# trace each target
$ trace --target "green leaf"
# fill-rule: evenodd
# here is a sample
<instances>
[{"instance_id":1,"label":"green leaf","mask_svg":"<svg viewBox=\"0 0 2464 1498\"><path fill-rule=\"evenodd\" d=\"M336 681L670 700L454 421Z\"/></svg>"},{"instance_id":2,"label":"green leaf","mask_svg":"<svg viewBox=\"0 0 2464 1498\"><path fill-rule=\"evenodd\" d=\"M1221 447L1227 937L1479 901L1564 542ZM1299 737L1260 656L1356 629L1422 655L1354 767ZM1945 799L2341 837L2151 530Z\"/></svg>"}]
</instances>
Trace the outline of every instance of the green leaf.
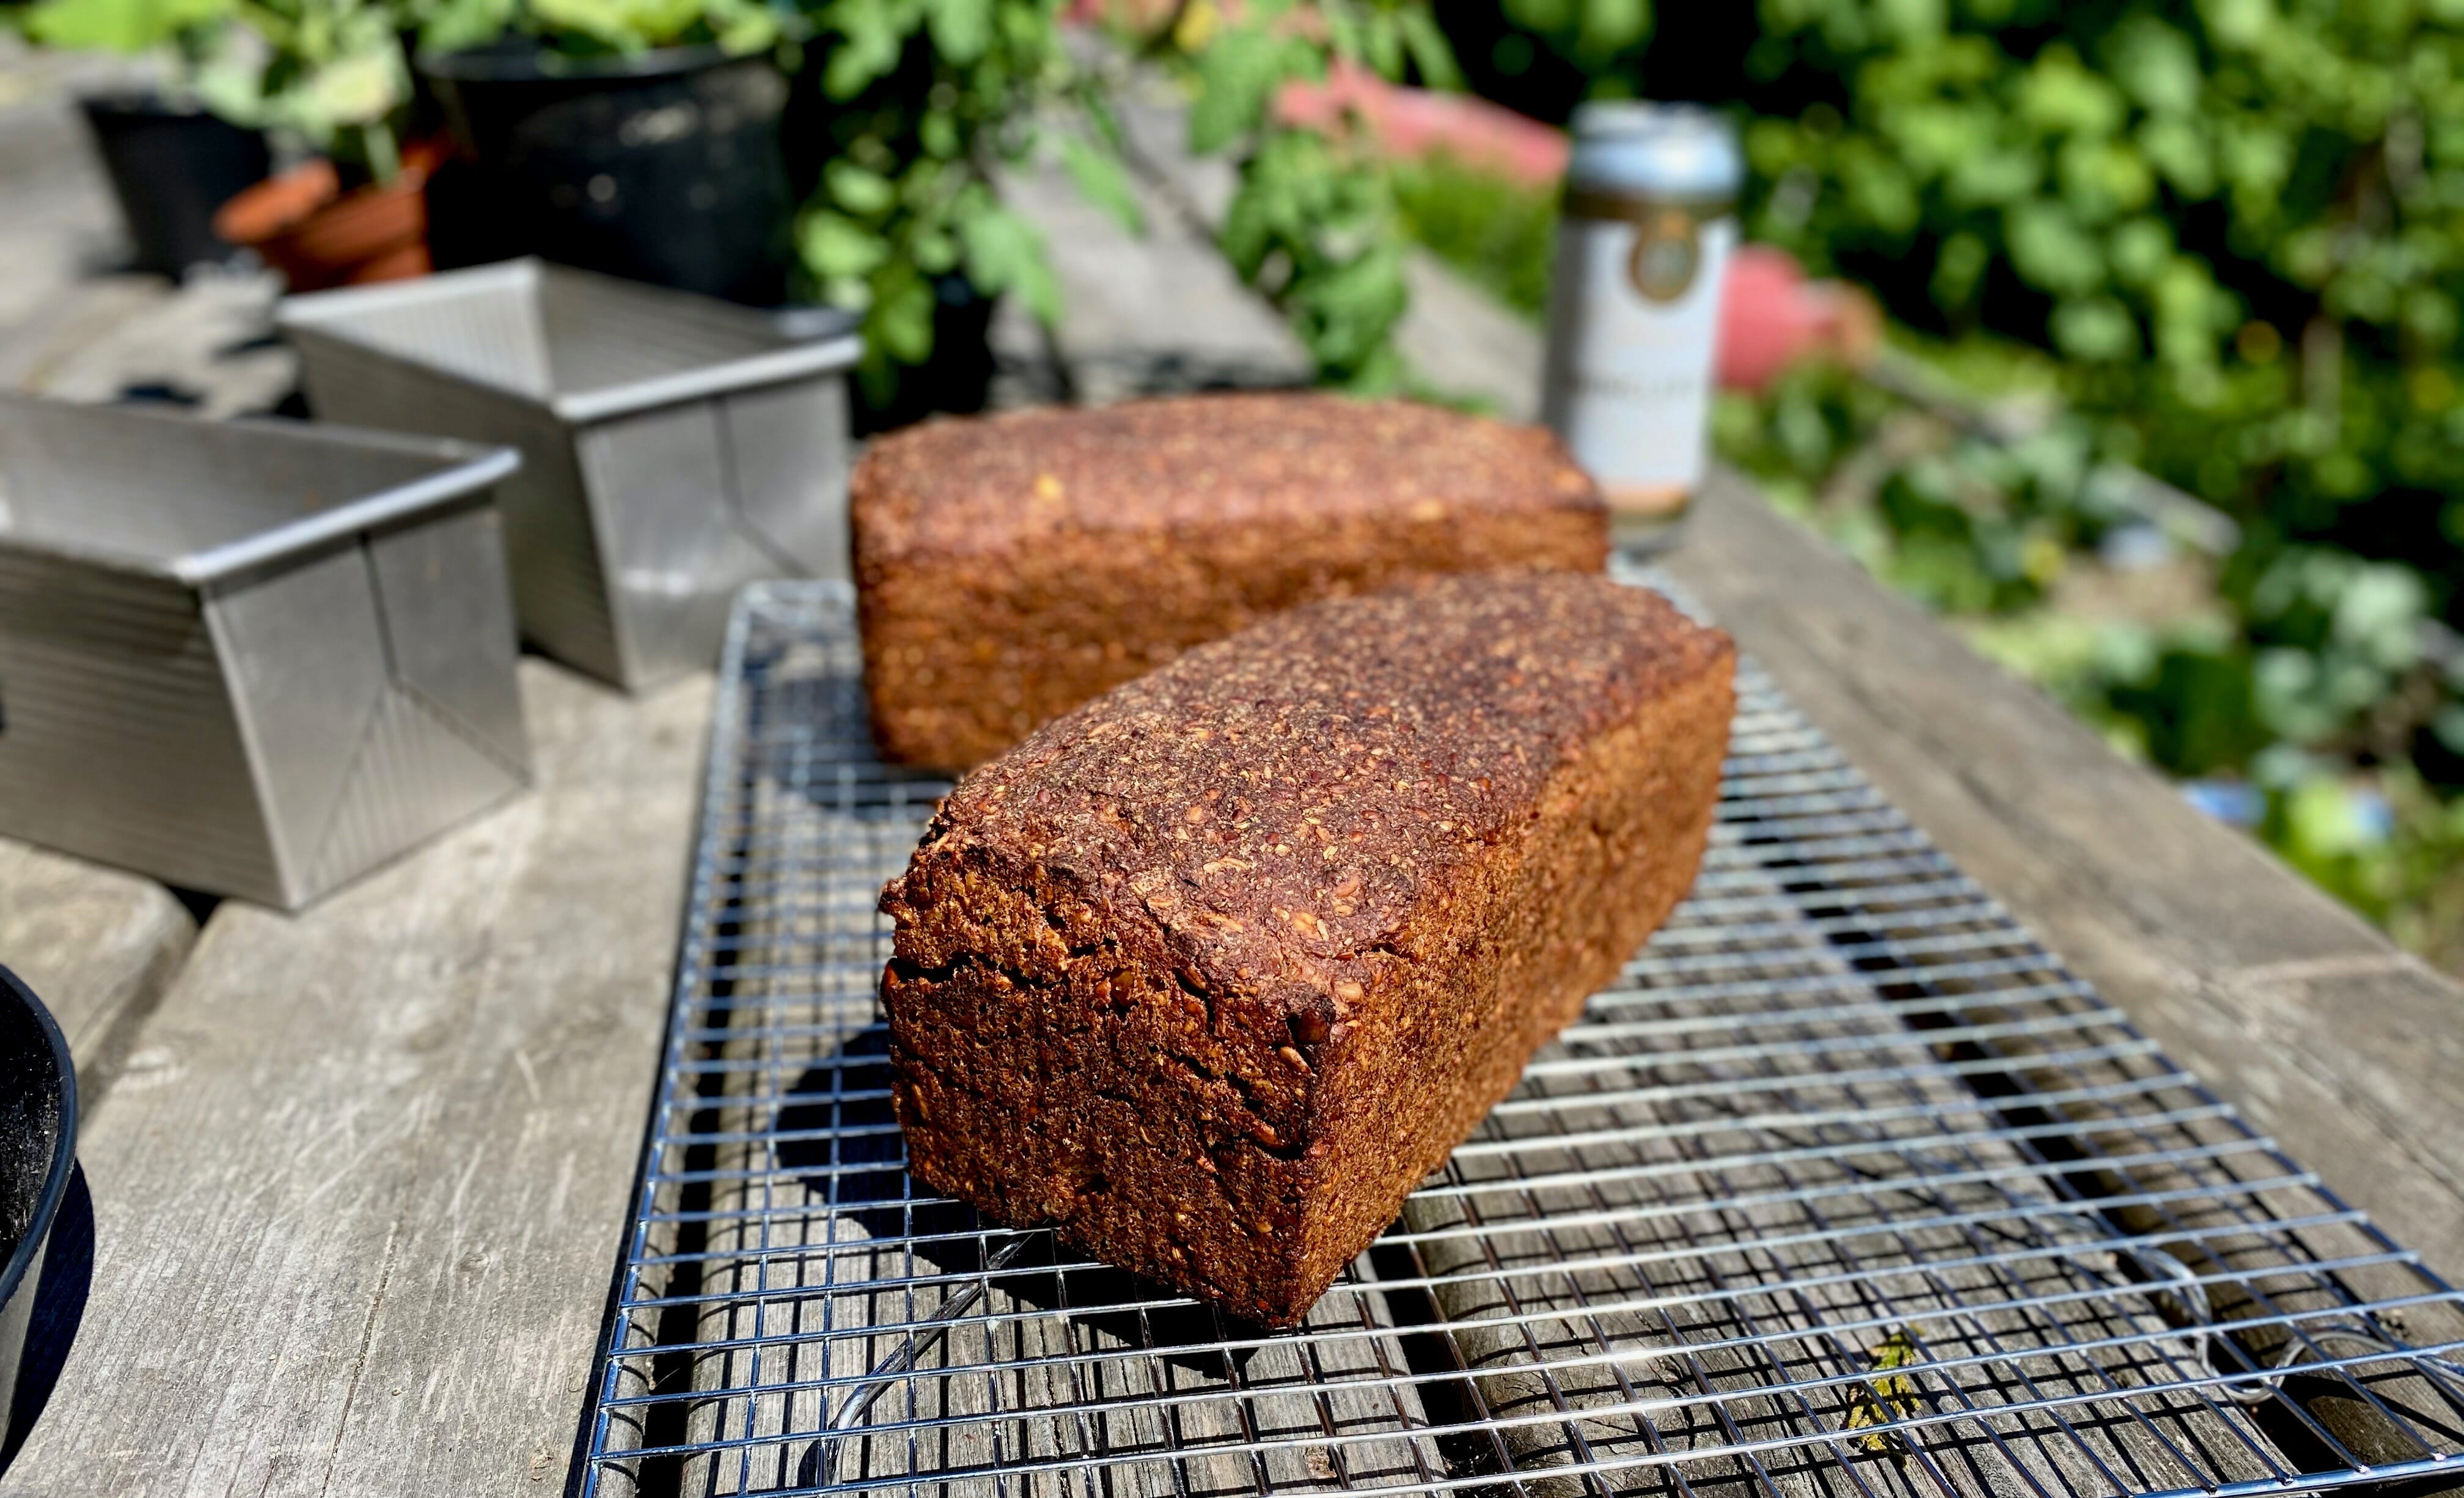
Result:
<instances>
[{"instance_id":1,"label":"green leaf","mask_svg":"<svg viewBox=\"0 0 2464 1498\"><path fill-rule=\"evenodd\" d=\"M933 229L918 231L913 240L911 253L917 268L929 275L941 275L958 267L960 257L959 247L955 236L944 231Z\"/></svg>"},{"instance_id":2,"label":"green leaf","mask_svg":"<svg viewBox=\"0 0 2464 1498\"><path fill-rule=\"evenodd\" d=\"M528 0L531 14L549 29L564 31L598 39L621 50L637 50L672 41L702 17L702 0Z\"/></svg>"},{"instance_id":3,"label":"green leaf","mask_svg":"<svg viewBox=\"0 0 2464 1498\"><path fill-rule=\"evenodd\" d=\"M765 6L739 0L713 0L704 17L721 50L733 55L747 55L773 48L781 41L781 30L778 14Z\"/></svg>"},{"instance_id":4,"label":"green leaf","mask_svg":"<svg viewBox=\"0 0 2464 1498\"><path fill-rule=\"evenodd\" d=\"M2056 342L2065 352L2078 359L2092 361L2114 361L2127 358L2138 350L2138 326L2125 307L2108 297L2061 301L2056 308L2051 323Z\"/></svg>"},{"instance_id":5,"label":"green leaf","mask_svg":"<svg viewBox=\"0 0 2464 1498\"><path fill-rule=\"evenodd\" d=\"M924 0L927 25L936 51L945 61L963 67L982 56L991 44L994 22L994 0Z\"/></svg>"},{"instance_id":6,"label":"green leaf","mask_svg":"<svg viewBox=\"0 0 2464 1498\"><path fill-rule=\"evenodd\" d=\"M424 14L418 33L422 49L448 53L478 46L495 39L508 28L518 9L517 0L437 0Z\"/></svg>"},{"instance_id":7,"label":"green leaf","mask_svg":"<svg viewBox=\"0 0 2464 1498\"><path fill-rule=\"evenodd\" d=\"M1111 214L1130 233L1143 236L1146 225L1135 195L1118 157L1074 135L1062 137L1060 147L1063 164L1080 191L1089 200Z\"/></svg>"},{"instance_id":8,"label":"green leaf","mask_svg":"<svg viewBox=\"0 0 2464 1498\"><path fill-rule=\"evenodd\" d=\"M1040 319L1048 324L1057 322L1061 312L1060 289L1047 259L1041 236L1022 219L999 206L988 206L959 223L958 231L967 276L972 284L988 293L1015 292Z\"/></svg>"},{"instance_id":9,"label":"green leaf","mask_svg":"<svg viewBox=\"0 0 2464 1498\"><path fill-rule=\"evenodd\" d=\"M896 199L895 188L886 177L842 157L828 164L825 170L825 181L832 200L848 212L867 217L878 214L890 208Z\"/></svg>"},{"instance_id":10,"label":"green leaf","mask_svg":"<svg viewBox=\"0 0 2464 1498\"><path fill-rule=\"evenodd\" d=\"M2115 275L2123 284L2144 288L2153 286L2169 262L2173 252L2172 233L2162 221L2148 216L2129 220L2114 231L2108 243Z\"/></svg>"},{"instance_id":11,"label":"green leaf","mask_svg":"<svg viewBox=\"0 0 2464 1498\"><path fill-rule=\"evenodd\" d=\"M2108 52L2112 76L2140 106L2157 115L2185 115L2197 108L2202 89L2202 76L2194 46L2181 32L2151 16L2137 16L2117 30Z\"/></svg>"},{"instance_id":12,"label":"green leaf","mask_svg":"<svg viewBox=\"0 0 2464 1498\"><path fill-rule=\"evenodd\" d=\"M2050 47L2025 74L2017 97L2021 118L2044 131L2098 136L2108 134L2121 125L2125 110L2120 92L2107 81L2082 68L2075 53L2063 46Z\"/></svg>"},{"instance_id":13,"label":"green leaf","mask_svg":"<svg viewBox=\"0 0 2464 1498\"><path fill-rule=\"evenodd\" d=\"M935 298L931 286L912 271L896 270L885 276L866 318L869 340L899 363L919 364L929 358L933 348Z\"/></svg>"},{"instance_id":14,"label":"green leaf","mask_svg":"<svg viewBox=\"0 0 2464 1498\"><path fill-rule=\"evenodd\" d=\"M24 13L24 29L35 39L53 47L138 53L162 45L187 30L218 20L232 9L231 0L48 0Z\"/></svg>"},{"instance_id":15,"label":"green leaf","mask_svg":"<svg viewBox=\"0 0 2464 1498\"><path fill-rule=\"evenodd\" d=\"M2058 295L2089 292L2102 280L2104 268L2097 242L2084 232L2065 209L2055 203L2033 201L2019 205L2005 215L2005 231L2014 270L2033 285Z\"/></svg>"},{"instance_id":16,"label":"green leaf","mask_svg":"<svg viewBox=\"0 0 2464 1498\"><path fill-rule=\"evenodd\" d=\"M1349 8L1338 7L1326 11L1324 18L1329 50L1335 57L1356 62L1362 57L1366 49L1363 19Z\"/></svg>"},{"instance_id":17,"label":"green leaf","mask_svg":"<svg viewBox=\"0 0 2464 1498\"><path fill-rule=\"evenodd\" d=\"M903 27L886 0L836 0L820 17L824 27L838 33L839 42L830 49L824 72L825 92L833 99L848 99L897 66L907 27Z\"/></svg>"},{"instance_id":18,"label":"green leaf","mask_svg":"<svg viewBox=\"0 0 2464 1498\"><path fill-rule=\"evenodd\" d=\"M1283 79L1284 41L1255 26L1221 32L1197 61L1198 92L1189 111L1189 150L1201 156L1218 150L1258 128L1273 90Z\"/></svg>"},{"instance_id":19,"label":"green leaf","mask_svg":"<svg viewBox=\"0 0 2464 1498\"><path fill-rule=\"evenodd\" d=\"M1359 32L1359 55L1376 75L1390 80L1399 79L1403 71L1405 51L1399 28L1389 12L1373 11L1368 15Z\"/></svg>"},{"instance_id":20,"label":"green leaf","mask_svg":"<svg viewBox=\"0 0 2464 1498\"><path fill-rule=\"evenodd\" d=\"M860 277L871 273L889 259L889 247L881 236L839 214L825 210L805 212L797 227L798 251L804 265L820 277Z\"/></svg>"},{"instance_id":21,"label":"green leaf","mask_svg":"<svg viewBox=\"0 0 2464 1498\"><path fill-rule=\"evenodd\" d=\"M1401 33L1422 85L1439 90L1460 90L1463 85L1463 77L1447 38L1424 6L1414 4L1405 6L1398 14Z\"/></svg>"}]
</instances>

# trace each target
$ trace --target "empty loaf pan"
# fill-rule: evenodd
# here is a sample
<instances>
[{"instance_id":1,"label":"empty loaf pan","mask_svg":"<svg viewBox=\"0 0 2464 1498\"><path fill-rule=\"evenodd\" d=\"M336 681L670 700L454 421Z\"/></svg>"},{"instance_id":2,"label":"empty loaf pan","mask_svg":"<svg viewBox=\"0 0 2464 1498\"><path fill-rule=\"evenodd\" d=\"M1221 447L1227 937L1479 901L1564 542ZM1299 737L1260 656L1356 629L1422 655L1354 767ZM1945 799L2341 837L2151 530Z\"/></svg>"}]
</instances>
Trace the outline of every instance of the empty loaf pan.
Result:
<instances>
[{"instance_id":1,"label":"empty loaf pan","mask_svg":"<svg viewBox=\"0 0 2464 1498\"><path fill-rule=\"evenodd\" d=\"M735 589L758 578L847 576L846 514L848 450L845 375L861 348L854 335L791 340L766 316L718 302L524 259L411 281L286 299L276 319L301 356L308 400L321 419L513 445L523 453L523 472L505 485L503 500L521 629L546 652L629 689L715 664Z\"/></svg>"},{"instance_id":2,"label":"empty loaf pan","mask_svg":"<svg viewBox=\"0 0 2464 1498\"><path fill-rule=\"evenodd\" d=\"M180 416L0 396L0 831L144 872L172 884L295 908L524 785L528 751L515 670L516 634L493 489L518 465L511 451L280 422L209 423Z\"/></svg>"}]
</instances>

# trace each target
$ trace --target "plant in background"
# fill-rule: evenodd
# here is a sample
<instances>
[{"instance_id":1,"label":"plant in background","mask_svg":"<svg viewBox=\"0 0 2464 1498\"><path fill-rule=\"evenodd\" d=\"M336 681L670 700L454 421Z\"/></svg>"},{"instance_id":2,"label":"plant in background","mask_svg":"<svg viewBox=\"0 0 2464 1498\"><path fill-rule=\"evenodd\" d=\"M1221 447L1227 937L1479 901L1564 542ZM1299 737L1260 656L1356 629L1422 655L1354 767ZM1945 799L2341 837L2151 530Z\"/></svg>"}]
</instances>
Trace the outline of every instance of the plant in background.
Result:
<instances>
[{"instance_id":1,"label":"plant in background","mask_svg":"<svg viewBox=\"0 0 2464 1498\"><path fill-rule=\"evenodd\" d=\"M391 179L398 165L400 113L410 98L408 74L398 37L404 19L393 6L370 0L43 0L16 9L15 21L28 36L43 45L134 54L165 52L178 64L172 87L233 122L292 133L346 165L363 167L380 180Z\"/></svg>"},{"instance_id":2,"label":"plant in background","mask_svg":"<svg viewBox=\"0 0 2464 1498\"><path fill-rule=\"evenodd\" d=\"M797 223L797 242L812 291L827 302L862 310L868 349L861 375L875 401L885 401L905 367L923 363L935 349L936 306L955 277L987 297L1013 294L1047 322L1058 314L1059 292L1040 235L1001 203L991 186L995 166L1055 152L1089 197L1136 228L1135 205L1120 165L1118 131L1096 80L1063 49L1055 0L830 0L810 14L806 53L822 59L816 82L824 100L818 189Z\"/></svg>"},{"instance_id":3,"label":"plant in background","mask_svg":"<svg viewBox=\"0 0 2464 1498\"><path fill-rule=\"evenodd\" d=\"M573 54L635 53L662 46L715 45L737 55L767 50L787 34L788 13L756 0L400 0L406 20L414 23L422 49L448 52L484 45L509 33L529 35L552 50Z\"/></svg>"},{"instance_id":4,"label":"plant in background","mask_svg":"<svg viewBox=\"0 0 2464 1498\"><path fill-rule=\"evenodd\" d=\"M1442 151L1418 160L1393 163L1389 171L1403 231L1515 310L1537 320L1545 312L1556 217L1556 191L1515 182L1493 168L1468 165Z\"/></svg>"},{"instance_id":5,"label":"plant in background","mask_svg":"<svg viewBox=\"0 0 2464 1498\"><path fill-rule=\"evenodd\" d=\"M2464 571L2463 429L2457 341L2464 267L2464 139L2438 122L2464 117L2464 17L2431 6L2365 12L2319 1L2084 11L2028 3L1922 8L1768 0L1746 87L1765 116L1749 128L1757 230L1875 283L1905 320L1946 336L1996 333L2060 353L2067 394L2107 448L2240 518L2248 541L2220 580L2249 626L2254 694L2273 733L2300 747L2339 742L2367 761L2421 758L2451 782L2464 779L2464 714L2450 683L2429 681L2414 658L2422 620L2451 606ZM2335 619L2319 598L2350 585L2368 602Z\"/></svg>"},{"instance_id":6,"label":"plant in background","mask_svg":"<svg viewBox=\"0 0 2464 1498\"><path fill-rule=\"evenodd\" d=\"M1212 0L1187 0L1166 33L1186 56L1195 89L1189 119L1189 145L1199 155L1240 149L1239 184L1221 228L1221 243L1236 271L1282 310L1316 366L1320 381L1361 390L1395 389L1405 374L1390 336L1409 303L1403 271L1406 243L1389 168L1360 132L1295 124L1279 108L1290 84L1337 85L1363 73L1395 82L1410 77L1441 88L1458 81L1451 53L1421 0L1245 0L1237 11L1216 11Z\"/></svg>"}]
</instances>

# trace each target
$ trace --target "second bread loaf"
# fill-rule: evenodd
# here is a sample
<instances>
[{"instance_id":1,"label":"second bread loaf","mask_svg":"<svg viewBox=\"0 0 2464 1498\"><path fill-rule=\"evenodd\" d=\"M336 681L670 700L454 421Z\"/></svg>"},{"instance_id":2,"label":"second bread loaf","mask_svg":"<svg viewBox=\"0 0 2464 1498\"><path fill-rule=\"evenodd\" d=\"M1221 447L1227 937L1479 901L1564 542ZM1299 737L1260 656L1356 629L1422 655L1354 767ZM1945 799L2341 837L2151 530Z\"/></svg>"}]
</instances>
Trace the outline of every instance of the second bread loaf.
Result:
<instances>
[{"instance_id":1,"label":"second bread loaf","mask_svg":"<svg viewBox=\"0 0 2464 1498\"><path fill-rule=\"evenodd\" d=\"M850 519L872 731L887 760L959 770L991 759L1037 726L1118 684L1265 616L1323 596L1370 591L1412 576L1508 569L1601 569L1606 552L1606 514L1594 485L1546 431L1407 403L1281 393L1209 396L932 423L877 440L851 479Z\"/></svg>"}]
</instances>

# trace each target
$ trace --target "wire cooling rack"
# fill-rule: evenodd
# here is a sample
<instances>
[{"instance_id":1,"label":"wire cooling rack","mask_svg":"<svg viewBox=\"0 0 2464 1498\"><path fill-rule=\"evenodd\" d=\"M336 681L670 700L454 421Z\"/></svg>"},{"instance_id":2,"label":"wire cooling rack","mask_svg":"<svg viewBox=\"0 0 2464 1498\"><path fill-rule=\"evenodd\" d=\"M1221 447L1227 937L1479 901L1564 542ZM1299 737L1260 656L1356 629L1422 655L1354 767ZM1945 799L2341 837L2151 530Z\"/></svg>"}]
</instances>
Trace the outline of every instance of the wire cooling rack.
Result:
<instances>
[{"instance_id":1,"label":"wire cooling rack","mask_svg":"<svg viewBox=\"0 0 2464 1498\"><path fill-rule=\"evenodd\" d=\"M872 1492L1126 1495L1355 1492L2078 1495L2262 1491L2464 1472L2459 1298L2162 1054L1950 864L1747 663L1717 829L1694 894L1292 1333L1267 1333L921 1192L904 1174L874 989L889 939L872 905L947 785L881 767L869 750L848 596L832 584L759 584L742 597L728 644L671 1025L632 1232L614 1291L576 1481L585 1493Z\"/></svg>"}]
</instances>

